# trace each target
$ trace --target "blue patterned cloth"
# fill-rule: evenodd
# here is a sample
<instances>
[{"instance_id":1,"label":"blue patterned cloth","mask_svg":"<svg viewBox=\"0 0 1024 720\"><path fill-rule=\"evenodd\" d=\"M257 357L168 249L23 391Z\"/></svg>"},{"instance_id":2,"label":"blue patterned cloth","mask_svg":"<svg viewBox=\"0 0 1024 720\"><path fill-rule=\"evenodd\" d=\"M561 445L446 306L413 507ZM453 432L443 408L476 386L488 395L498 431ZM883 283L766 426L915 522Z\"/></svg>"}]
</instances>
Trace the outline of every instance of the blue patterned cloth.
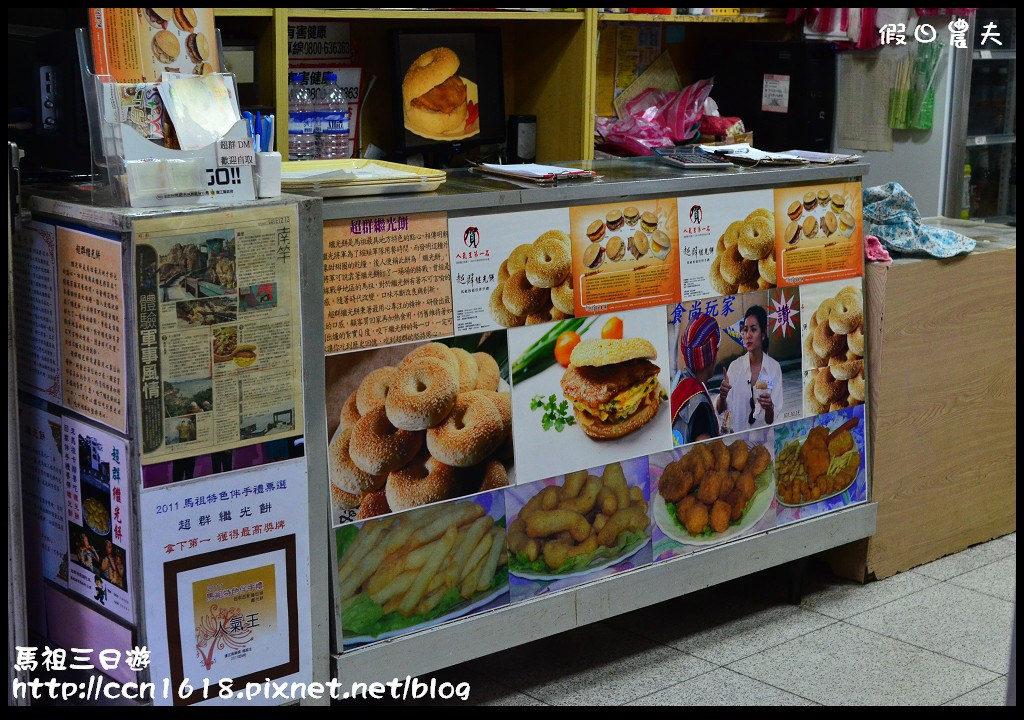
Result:
<instances>
[{"instance_id":1,"label":"blue patterned cloth","mask_svg":"<svg viewBox=\"0 0 1024 720\"><path fill-rule=\"evenodd\" d=\"M925 254L942 259L971 252L976 246L975 240L950 230L924 225L913 197L898 182L867 188L863 192L863 229L865 235L875 235L888 250L904 254Z\"/></svg>"}]
</instances>

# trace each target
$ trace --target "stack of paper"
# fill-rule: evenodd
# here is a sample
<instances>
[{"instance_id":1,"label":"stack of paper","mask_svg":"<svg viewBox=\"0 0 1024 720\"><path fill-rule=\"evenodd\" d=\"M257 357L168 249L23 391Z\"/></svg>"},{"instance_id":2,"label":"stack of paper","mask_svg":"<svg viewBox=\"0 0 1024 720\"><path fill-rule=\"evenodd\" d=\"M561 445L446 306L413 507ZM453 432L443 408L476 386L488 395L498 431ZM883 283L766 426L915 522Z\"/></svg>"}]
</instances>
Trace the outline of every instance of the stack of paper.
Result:
<instances>
[{"instance_id":1,"label":"stack of paper","mask_svg":"<svg viewBox=\"0 0 1024 720\"><path fill-rule=\"evenodd\" d=\"M327 197L366 194L376 194L396 192L420 192L434 190L447 179L444 171L428 169L376 160L357 159L294 162L282 163L282 190L311 193Z\"/></svg>"},{"instance_id":2,"label":"stack of paper","mask_svg":"<svg viewBox=\"0 0 1024 720\"><path fill-rule=\"evenodd\" d=\"M500 165L484 163L479 166L480 171L541 183L567 179L593 178L597 175L594 171L584 170L559 166L536 164L537 163Z\"/></svg>"}]
</instances>

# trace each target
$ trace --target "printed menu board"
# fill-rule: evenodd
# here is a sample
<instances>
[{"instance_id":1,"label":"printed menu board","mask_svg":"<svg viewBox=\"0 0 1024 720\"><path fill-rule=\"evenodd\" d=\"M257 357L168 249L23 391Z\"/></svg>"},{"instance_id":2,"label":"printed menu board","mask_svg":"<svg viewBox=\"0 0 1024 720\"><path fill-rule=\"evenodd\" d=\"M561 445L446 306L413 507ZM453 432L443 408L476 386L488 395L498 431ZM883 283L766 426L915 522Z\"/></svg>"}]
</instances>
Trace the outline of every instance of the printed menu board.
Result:
<instances>
[{"instance_id":1,"label":"printed menu board","mask_svg":"<svg viewBox=\"0 0 1024 720\"><path fill-rule=\"evenodd\" d=\"M68 588L130 622L133 618L132 583L136 581L130 576L132 549L130 462L127 442L114 435L69 417L62 419L62 439L65 497L69 551Z\"/></svg>"},{"instance_id":2,"label":"printed menu board","mask_svg":"<svg viewBox=\"0 0 1024 720\"><path fill-rule=\"evenodd\" d=\"M294 460L145 491L141 498L142 547L143 567L147 578L146 609L152 678L159 685L166 678L176 690L187 677L190 685L198 689L206 678L215 689L221 679L231 680L238 691L248 682L309 682L313 679L310 619L310 565L306 460ZM199 692L186 698L156 695L158 704L241 704L238 698L223 699L214 691L206 701Z\"/></svg>"},{"instance_id":3,"label":"printed menu board","mask_svg":"<svg viewBox=\"0 0 1024 720\"><path fill-rule=\"evenodd\" d=\"M792 285L861 276L863 269L862 218L862 198L861 183L827 183L775 190L776 243L779 260L779 285Z\"/></svg>"},{"instance_id":4,"label":"printed menu board","mask_svg":"<svg viewBox=\"0 0 1024 720\"><path fill-rule=\"evenodd\" d=\"M332 354L359 349L452 335L452 294L448 249L448 224L446 213L426 213L413 215L388 216L324 222L324 297L325 353Z\"/></svg>"},{"instance_id":5,"label":"printed menu board","mask_svg":"<svg viewBox=\"0 0 1024 720\"><path fill-rule=\"evenodd\" d=\"M449 242L456 334L542 323L572 317L574 310L569 231L569 209L557 209L469 216L449 219Z\"/></svg>"},{"instance_id":6,"label":"printed menu board","mask_svg":"<svg viewBox=\"0 0 1024 720\"><path fill-rule=\"evenodd\" d=\"M771 189L679 198L682 301L686 301L713 296L751 292L776 287L775 217L772 210L773 196Z\"/></svg>"},{"instance_id":7,"label":"printed menu board","mask_svg":"<svg viewBox=\"0 0 1024 720\"><path fill-rule=\"evenodd\" d=\"M275 206L168 218L143 219L136 222L136 274L142 462L149 464L260 443L274 437L281 439L302 434L302 408L297 255L297 212L295 206Z\"/></svg>"},{"instance_id":8,"label":"printed menu board","mask_svg":"<svg viewBox=\"0 0 1024 720\"><path fill-rule=\"evenodd\" d=\"M17 345L18 388L57 405L62 403L59 322L59 301L56 226L31 220L23 224L21 230L12 237L12 275L16 310L14 316Z\"/></svg>"},{"instance_id":9,"label":"printed menu board","mask_svg":"<svg viewBox=\"0 0 1024 720\"><path fill-rule=\"evenodd\" d=\"M572 268L576 316L599 314L603 312L664 305L680 301L679 261L679 227L676 198L587 206L571 208Z\"/></svg>"}]
</instances>

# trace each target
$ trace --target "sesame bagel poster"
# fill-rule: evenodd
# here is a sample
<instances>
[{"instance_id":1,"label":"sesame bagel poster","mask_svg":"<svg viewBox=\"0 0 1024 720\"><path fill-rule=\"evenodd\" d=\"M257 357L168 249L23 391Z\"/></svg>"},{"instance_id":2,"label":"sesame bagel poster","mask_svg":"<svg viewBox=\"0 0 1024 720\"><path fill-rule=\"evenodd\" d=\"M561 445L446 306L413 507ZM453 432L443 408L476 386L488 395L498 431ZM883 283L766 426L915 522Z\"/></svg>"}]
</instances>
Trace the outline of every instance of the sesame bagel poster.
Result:
<instances>
[{"instance_id":1,"label":"sesame bagel poster","mask_svg":"<svg viewBox=\"0 0 1024 720\"><path fill-rule=\"evenodd\" d=\"M575 207L570 210L572 246L572 279L574 290L575 315L579 317L607 312L667 305L680 301L679 272L679 227L676 198Z\"/></svg>"},{"instance_id":2,"label":"sesame bagel poster","mask_svg":"<svg viewBox=\"0 0 1024 720\"><path fill-rule=\"evenodd\" d=\"M678 198L682 302L715 296L726 296L776 287L775 221L772 190L760 190L693 197Z\"/></svg>"},{"instance_id":3,"label":"sesame bagel poster","mask_svg":"<svg viewBox=\"0 0 1024 720\"><path fill-rule=\"evenodd\" d=\"M568 209L559 209L467 216L449 219L449 247L456 335L563 320L573 316L572 288Z\"/></svg>"},{"instance_id":4,"label":"sesame bagel poster","mask_svg":"<svg viewBox=\"0 0 1024 720\"><path fill-rule=\"evenodd\" d=\"M780 260L779 286L787 286L862 276L863 271L862 206L861 182L848 183L827 183L775 190L776 244Z\"/></svg>"}]
</instances>

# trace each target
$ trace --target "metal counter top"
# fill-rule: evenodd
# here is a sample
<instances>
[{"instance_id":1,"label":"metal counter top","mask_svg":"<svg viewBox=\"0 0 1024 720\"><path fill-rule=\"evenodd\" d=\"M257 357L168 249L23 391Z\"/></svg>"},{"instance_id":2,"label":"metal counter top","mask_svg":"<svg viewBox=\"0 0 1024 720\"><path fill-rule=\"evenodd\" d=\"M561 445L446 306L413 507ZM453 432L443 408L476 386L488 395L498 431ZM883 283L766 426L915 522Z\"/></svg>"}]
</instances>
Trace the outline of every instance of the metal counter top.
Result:
<instances>
[{"instance_id":1,"label":"metal counter top","mask_svg":"<svg viewBox=\"0 0 1024 720\"><path fill-rule=\"evenodd\" d=\"M868 175L868 163L787 167L747 168L710 171L693 171L678 169L652 157L609 160L563 162L557 164L567 167L593 170L603 177L592 181L568 181L548 187L503 178L467 169L448 171L447 180L436 192L324 200L324 220L358 217L442 211L455 213L486 208L506 208L599 201L615 198L639 198L645 196L689 196L724 191L767 188L824 181L843 181Z\"/></svg>"}]
</instances>

